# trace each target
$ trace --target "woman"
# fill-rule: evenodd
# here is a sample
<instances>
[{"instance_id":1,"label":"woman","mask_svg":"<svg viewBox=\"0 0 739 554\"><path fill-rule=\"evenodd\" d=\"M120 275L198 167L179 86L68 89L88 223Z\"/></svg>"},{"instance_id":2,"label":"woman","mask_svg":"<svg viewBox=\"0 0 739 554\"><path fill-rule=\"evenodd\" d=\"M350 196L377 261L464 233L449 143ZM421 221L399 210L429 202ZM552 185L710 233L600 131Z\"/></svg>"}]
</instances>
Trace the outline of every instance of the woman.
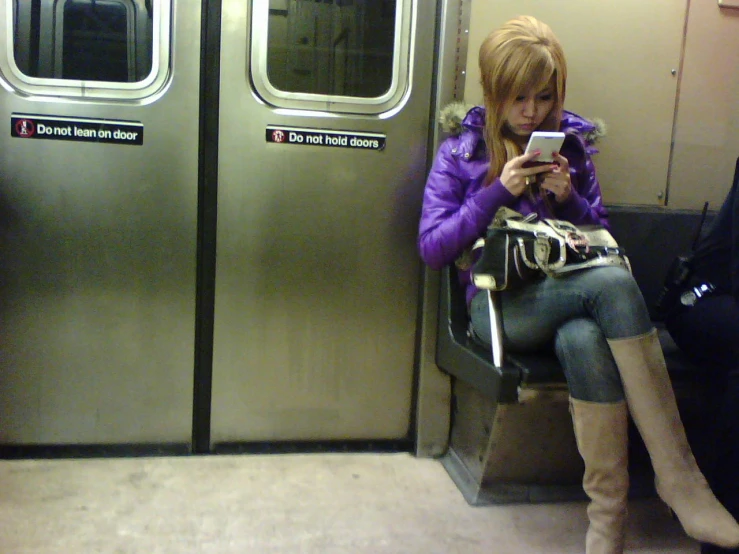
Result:
<instances>
[{"instance_id":1,"label":"woman","mask_svg":"<svg viewBox=\"0 0 739 554\"><path fill-rule=\"evenodd\" d=\"M733 184L716 219L709 232L699 243L690 261L691 273L676 299L675 305L666 318L667 328L681 349L699 365L707 370L712 396L710 404L715 410L707 419L709 430L703 437L710 437L700 460L718 497L735 517L739 517L739 193L739 159L737 162ZM705 544L701 553L735 552L739 554L739 549L725 550Z\"/></svg>"},{"instance_id":2,"label":"woman","mask_svg":"<svg viewBox=\"0 0 739 554\"><path fill-rule=\"evenodd\" d=\"M631 413L649 451L655 471L659 496L674 510L688 534L701 541L731 547L739 545L739 525L712 494L688 446L658 340L637 285L626 269L603 266L556 279L547 278L519 290L501 293L505 347L527 351L553 344L567 376L576 440L585 464L583 486L591 500L588 509L590 524L586 538L587 554L623 552L628 486L627 451L627 414ZM499 207L506 206L522 213L567 220L575 224L607 224L600 188L583 133L593 129L591 123L563 110L566 84L566 64L562 48L550 28L532 17L516 17L484 40L479 56L485 105L467 112L459 136L447 139L440 147L426 184L419 233L419 250L424 261L435 270L458 260L462 282L466 285L472 327L481 340L491 341L484 291L476 290L469 276L469 247L482 235ZM567 138L555 163L529 167L540 153L521 155L532 131L564 131Z\"/></svg>"}]
</instances>

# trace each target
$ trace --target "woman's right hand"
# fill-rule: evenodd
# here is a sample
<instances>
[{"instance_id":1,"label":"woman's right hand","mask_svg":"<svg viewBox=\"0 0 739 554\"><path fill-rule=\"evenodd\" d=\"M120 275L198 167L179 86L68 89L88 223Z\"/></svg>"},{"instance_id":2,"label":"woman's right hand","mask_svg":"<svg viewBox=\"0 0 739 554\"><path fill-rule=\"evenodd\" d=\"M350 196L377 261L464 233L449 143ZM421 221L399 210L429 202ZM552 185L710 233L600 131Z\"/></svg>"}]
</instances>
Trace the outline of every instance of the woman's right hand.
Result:
<instances>
[{"instance_id":1,"label":"woman's right hand","mask_svg":"<svg viewBox=\"0 0 739 554\"><path fill-rule=\"evenodd\" d=\"M546 163L529 167L524 167L524 164L535 161L541 154L541 150L536 150L528 154L524 154L513 158L504 165L500 178L501 182L506 189L515 196L520 196L532 182L530 178L542 173L551 171L558 166Z\"/></svg>"}]
</instances>

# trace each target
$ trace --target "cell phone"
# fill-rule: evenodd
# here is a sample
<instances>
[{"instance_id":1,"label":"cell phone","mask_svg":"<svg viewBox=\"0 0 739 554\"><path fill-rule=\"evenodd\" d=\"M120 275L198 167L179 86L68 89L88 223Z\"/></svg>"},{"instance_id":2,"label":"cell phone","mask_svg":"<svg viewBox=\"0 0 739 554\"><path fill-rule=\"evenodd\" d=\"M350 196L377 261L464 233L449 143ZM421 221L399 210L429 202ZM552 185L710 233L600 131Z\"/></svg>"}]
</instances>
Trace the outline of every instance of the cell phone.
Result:
<instances>
[{"instance_id":1,"label":"cell phone","mask_svg":"<svg viewBox=\"0 0 739 554\"><path fill-rule=\"evenodd\" d=\"M538 149L542 152L539 157L534 161L525 163L525 167L546 164L553 162L552 152L559 152L565 138L565 134L561 132L548 132L535 131L531 135L525 151L525 155Z\"/></svg>"}]
</instances>

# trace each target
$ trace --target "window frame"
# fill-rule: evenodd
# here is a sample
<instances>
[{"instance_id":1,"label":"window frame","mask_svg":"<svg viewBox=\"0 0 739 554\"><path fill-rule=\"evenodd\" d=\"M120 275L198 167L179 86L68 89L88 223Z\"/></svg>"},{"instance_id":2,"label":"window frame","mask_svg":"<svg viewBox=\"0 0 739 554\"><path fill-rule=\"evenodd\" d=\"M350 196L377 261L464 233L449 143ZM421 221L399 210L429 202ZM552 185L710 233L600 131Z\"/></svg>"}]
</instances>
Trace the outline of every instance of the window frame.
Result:
<instances>
[{"instance_id":1,"label":"window frame","mask_svg":"<svg viewBox=\"0 0 739 554\"><path fill-rule=\"evenodd\" d=\"M16 0L0 0L0 17L6 21L6 54L0 56L0 75L11 89L21 94L33 96L47 96L86 99L139 100L152 96L162 89L170 79L170 52L171 22L173 0L153 0L152 5L152 60L150 73L142 81L126 82L68 79L53 77L31 77L21 71L15 60L14 25L14 5ZM63 12L66 2L75 0L42 0L39 50L46 48L49 55L49 63L58 64L63 53L59 50L54 52L54 41L63 37ZM27 40L30 44L30 12L29 5L20 0L18 14L19 25L18 34L19 40ZM144 0L116 0L124 4L128 4L127 11L138 17L148 17L143 9ZM136 24L129 21L129 27Z\"/></svg>"},{"instance_id":2,"label":"window frame","mask_svg":"<svg viewBox=\"0 0 739 554\"><path fill-rule=\"evenodd\" d=\"M279 108L337 113L347 113L373 115L382 114L398 108L406 101L410 94L412 80L411 76L413 65L412 53L415 34L417 7L418 0L396 0L393 58L390 87L383 95L376 97L361 97L294 92L280 90L270 83L267 68L268 58L269 0L250 0L251 16L249 23L251 36L248 74L257 95L269 105Z\"/></svg>"}]
</instances>

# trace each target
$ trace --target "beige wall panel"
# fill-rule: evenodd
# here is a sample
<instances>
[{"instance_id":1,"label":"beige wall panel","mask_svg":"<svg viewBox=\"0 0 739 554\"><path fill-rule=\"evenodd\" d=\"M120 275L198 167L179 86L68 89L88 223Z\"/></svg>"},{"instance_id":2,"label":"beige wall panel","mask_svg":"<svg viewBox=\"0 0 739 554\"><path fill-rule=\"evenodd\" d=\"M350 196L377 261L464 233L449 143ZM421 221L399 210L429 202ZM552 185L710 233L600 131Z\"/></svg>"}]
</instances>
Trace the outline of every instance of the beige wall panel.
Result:
<instances>
[{"instance_id":1,"label":"beige wall panel","mask_svg":"<svg viewBox=\"0 0 739 554\"><path fill-rule=\"evenodd\" d=\"M469 45L465 99L469 103L481 103L482 96L477 58L480 43L490 31L512 17L523 14L533 15L549 24L560 39L567 55L569 75L566 108L585 116L602 118L608 124L608 135L600 144L601 153L595 159L606 203L662 204L666 188L677 84L677 77L670 72L679 66L687 0L473 0Z\"/></svg>"},{"instance_id":2,"label":"beige wall panel","mask_svg":"<svg viewBox=\"0 0 739 554\"><path fill-rule=\"evenodd\" d=\"M669 191L669 206L677 208L699 208L707 200L715 210L720 206L730 186L736 160L739 155L739 10L720 8L714 0L693 0L690 4L683 69L681 79L675 134L675 143Z\"/></svg>"}]
</instances>

